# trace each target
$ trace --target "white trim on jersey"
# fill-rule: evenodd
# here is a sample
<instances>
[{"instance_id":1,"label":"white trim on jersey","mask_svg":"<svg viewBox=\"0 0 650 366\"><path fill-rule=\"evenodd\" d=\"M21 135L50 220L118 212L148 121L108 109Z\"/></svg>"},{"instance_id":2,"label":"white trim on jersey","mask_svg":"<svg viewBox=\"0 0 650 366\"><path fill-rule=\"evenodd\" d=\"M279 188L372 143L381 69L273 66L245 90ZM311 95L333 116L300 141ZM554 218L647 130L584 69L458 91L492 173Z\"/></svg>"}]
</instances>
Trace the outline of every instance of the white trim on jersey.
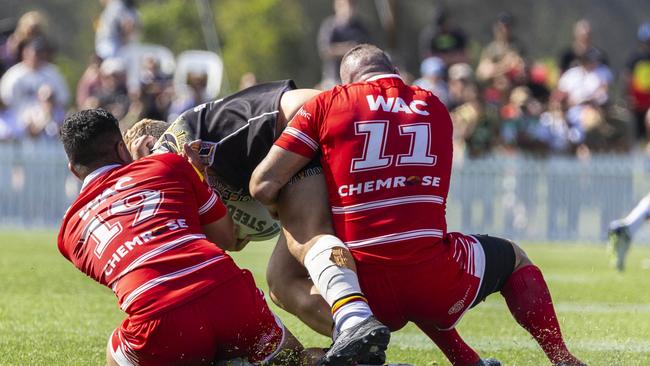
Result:
<instances>
[{"instance_id":1,"label":"white trim on jersey","mask_svg":"<svg viewBox=\"0 0 650 366\"><path fill-rule=\"evenodd\" d=\"M438 238L442 238L443 234L442 230L434 229L419 229L398 233L394 233L370 238L351 241L345 243L348 248L357 248L370 246L390 243L398 241L431 237Z\"/></svg>"},{"instance_id":2,"label":"white trim on jersey","mask_svg":"<svg viewBox=\"0 0 650 366\"><path fill-rule=\"evenodd\" d=\"M206 236L202 234L190 234L181 237L168 243L163 244L154 249L147 252L139 257L133 261L115 277L114 283L110 286L115 290L117 286L117 281L125 275L141 265L146 261L152 258L177 247L190 241L202 239L206 239Z\"/></svg>"},{"instance_id":3,"label":"white trim on jersey","mask_svg":"<svg viewBox=\"0 0 650 366\"><path fill-rule=\"evenodd\" d=\"M95 179L101 175L109 171L121 166L120 164L111 164L99 168L95 170L86 176L82 183L82 185L81 190L82 190Z\"/></svg>"},{"instance_id":4,"label":"white trim on jersey","mask_svg":"<svg viewBox=\"0 0 650 366\"><path fill-rule=\"evenodd\" d=\"M339 214L354 213L374 209L401 205L419 203L431 203L440 204L444 203L443 197L435 195L417 195L415 196L405 196L387 199L366 202L357 204L342 206L332 206L331 210L333 214Z\"/></svg>"},{"instance_id":5,"label":"white trim on jersey","mask_svg":"<svg viewBox=\"0 0 650 366\"><path fill-rule=\"evenodd\" d=\"M216 203L218 199L218 197L215 192L212 192L212 193L209 199L200 207L198 211L199 215L202 215L209 211Z\"/></svg>"},{"instance_id":6,"label":"white trim on jersey","mask_svg":"<svg viewBox=\"0 0 650 366\"><path fill-rule=\"evenodd\" d=\"M261 365L266 365L282 351L284 346L285 346L286 336L286 329L279 317L277 315L273 314L277 325L281 328L282 335L280 343L277 346L277 348L261 361L258 363Z\"/></svg>"},{"instance_id":7,"label":"white trim on jersey","mask_svg":"<svg viewBox=\"0 0 650 366\"><path fill-rule=\"evenodd\" d=\"M283 132L299 140L315 151L317 151L319 147L318 143L309 136L301 131L293 127L286 127Z\"/></svg>"},{"instance_id":8,"label":"white trim on jersey","mask_svg":"<svg viewBox=\"0 0 650 366\"><path fill-rule=\"evenodd\" d=\"M109 349L112 357L115 362L120 366L133 366L137 365L137 358L134 352L130 349L128 344L123 338L121 333L119 329L115 329L113 333L117 332L118 340L119 343L115 349L113 347L113 336L109 337L108 344Z\"/></svg>"},{"instance_id":9,"label":"white trim on jersey","mask_svg":"<svg viewBox=\"0 0 650 366\"><path fill-rule=\"evenodd\" d=\"M198 264L173 272L150 280L140 286L131 292L125 299L120 308L124 311L141 295L145 292L159 285L164 282L169 281L196 271L225 258L225 255L218 255L218 256Z\"/></svg>"},{"instance_id":10,"label":"white trim on jersey","mask_svg":"<svg viewBox=\"0 0 650 366\"><path fill-rule=\"evenodd\" d=\"M387 78L396 78L402 80L403 80L401 76L398 74L379 74L381 75L376 75L370 78L365 80L367 82L375 81L380 79Z\"/></svg>"},{"instance_id":11,"label":"white trim on jersey","mask_svg":"<svg viewBox=\"0 0 650 366\"><path fill-rule=\"evenodd\" d=\"M479 278L479 283L475 294L471 300L467 305L463 311L451 327L444 329L439 329L443 331L453 329L458 324L463 317L465 313L469 310L476 300L479 294L484 277L485 271L486 262L484 249L477 238L473 236L469 235L467 236L470 237L474 240L474 243L466 243L463 241L463 245L469 245L469 251L472 255L472 265L473 271L472 275Z\"/></svg>"}]
</instances>

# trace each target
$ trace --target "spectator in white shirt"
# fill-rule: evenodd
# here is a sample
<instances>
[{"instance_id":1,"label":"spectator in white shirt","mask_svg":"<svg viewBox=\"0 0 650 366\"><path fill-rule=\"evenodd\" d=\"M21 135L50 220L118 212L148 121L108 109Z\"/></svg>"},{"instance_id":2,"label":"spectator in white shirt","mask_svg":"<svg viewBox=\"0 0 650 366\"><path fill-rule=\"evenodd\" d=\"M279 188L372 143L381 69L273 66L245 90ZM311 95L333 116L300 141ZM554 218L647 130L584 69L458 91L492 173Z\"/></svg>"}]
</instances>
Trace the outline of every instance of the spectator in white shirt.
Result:
<instances>
[{"instance_id":1,"label":"spectator in white shirt","mask_svg":"<svg viewBox=\"0 0 650 366\"><path fill-rule=\"evenodd\" d=\"M135 7L135 0L99 0L105 7L99 19L95 40L95 53L103 59L117 56L120 48L129 43L137 41L141 25L139 15Z\"/></svg>"},{"instance_id":2,"label":"spectator in white shirt","mask_svg":"<svg viewBox=\"0 0 650 366\"><path fill-rule=\"evenodd\" d=\"M37 38L27 44L23 50L23 60L19 63L13 66L5 73L0 81L0 96L5 104L19 113L31 106L38 103L38 91L41 86L48 85L52 90L55 98L54 103L58 106L64 107L67 103L69 98L69 93L68 88L61 74L56 66L46 61L47 51L47 46L45 40L41 38Z\"/></svg>"},{"instance_id":3,"label":"spectator in white shirt","mask_svg":"<svg viewBox=\"0 0 650 366\"><path fill-rule=\"evenodd\" d=\"M560 92L561 99L565 99L569 107L584 104L592 104L598 106L604 105L608 100L609 85L611 84L613 77L611 72L607 66L603 65L600 61L602 57L597 49L593 48L580 57L580 64L567 70L561 77L558 83L558 91Z\"/></svg>"}]
</instances>

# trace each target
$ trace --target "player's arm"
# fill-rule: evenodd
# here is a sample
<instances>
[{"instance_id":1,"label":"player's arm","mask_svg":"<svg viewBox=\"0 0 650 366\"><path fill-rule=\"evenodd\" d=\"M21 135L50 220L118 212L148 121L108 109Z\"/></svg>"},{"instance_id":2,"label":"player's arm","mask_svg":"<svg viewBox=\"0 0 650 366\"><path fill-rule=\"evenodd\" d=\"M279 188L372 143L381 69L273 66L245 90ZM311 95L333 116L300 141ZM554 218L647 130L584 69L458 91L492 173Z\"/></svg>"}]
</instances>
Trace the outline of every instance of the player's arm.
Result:
<instances>
[{"instance_id":1,"label":"player's arm","mask_svg":"<svg viewBox=\"0 0 650 366\"><path fill-rule=\"evenodd\" d=\"M273 213L280 190L288 183L290 179L314 157L319 149L318 139L319 141L318 126L321 120L321 110L327 93L322 93L305 103L287 126L267 155L254 171L249 185L249 189L252 196L266 206Z\"/></svg>"},{"instance_id":2,"label":"player's arm","mask_svg":"<svg viewBox=\"0 0 650 366\"><path fill-rule=\"evenodd\" d=\"M277 200L280 191L297 172L308 163L311 159L304 156L274 145L265 158L257 167L254 171L251 180L249 188L252 196L266 206L273 212L273 208Z\"/></svg>"}]
</instances>

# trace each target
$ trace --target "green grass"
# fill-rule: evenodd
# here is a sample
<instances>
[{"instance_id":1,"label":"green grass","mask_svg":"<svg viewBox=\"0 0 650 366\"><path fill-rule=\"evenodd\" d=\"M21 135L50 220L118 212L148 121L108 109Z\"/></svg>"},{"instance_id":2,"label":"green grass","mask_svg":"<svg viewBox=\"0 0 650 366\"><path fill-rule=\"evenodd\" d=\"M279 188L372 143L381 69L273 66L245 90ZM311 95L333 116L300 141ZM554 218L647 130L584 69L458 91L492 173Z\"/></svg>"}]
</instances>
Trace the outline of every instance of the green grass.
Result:
<instances>
[{"instance_id":1,"label":"green grass","mask_svg":"<svg viewBox=\"0 0 650 366\"><path fill-rule=\"evenodd\" d=\"M57 253L53 232L2 232L0 236L0 365L103 365L107 337L123 317L110 290L98 285L78 271ZM590 365L650 365L650 247L633 247L630 254L628 272L619 275L608 267L604 247L595 245L564 245L530 244L524 246L530 256L544 271L553 295L565 337L570 349ZM484 356L498 357L505 365L548 365L544 355L527 334L511 318L500 296L494 294L487 301L468 313L458 327L464 338ZM388 354L390 362L407 362L417 365L448 365L441 353L412 325L394 334ZM253 243L243 252L235 256L240 266L252 269L261 288L265 288L264 271L272 243ZM285 323L307 346L327 346L328 340L310 331L289 314L276 309Z\"/></svg>"}]
</instances>

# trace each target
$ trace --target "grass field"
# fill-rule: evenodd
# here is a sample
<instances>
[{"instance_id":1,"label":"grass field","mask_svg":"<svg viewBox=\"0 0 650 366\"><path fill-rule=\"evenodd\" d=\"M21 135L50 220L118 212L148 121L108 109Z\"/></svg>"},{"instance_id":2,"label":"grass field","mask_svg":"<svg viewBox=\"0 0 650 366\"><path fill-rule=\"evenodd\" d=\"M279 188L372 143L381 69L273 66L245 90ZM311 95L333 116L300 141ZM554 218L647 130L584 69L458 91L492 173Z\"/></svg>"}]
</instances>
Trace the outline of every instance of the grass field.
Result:
<instances>
[{"instance_id":1,"label":"grass field","mask_svg":"<svg viewBox=\"0 0 650 366\"><path fill-rule=\"evenodd\" d=\"M108 335L123 317L112 293L84 276L58 254L55 244L55 234L51 232L0 232L0 365L103 365L105 345ZM590 365L650 365L650 247L632 247L628 272L619 274L608 268L604 247L594 245L565 245L529 244L524 247L545 273L554 298L562 327L570 349ZM461 334L484 356L498 357L505 365L548 365L545 357L532 340L511 318L503 301L498 295L494 295L464 318L459 327ZM394 334L388 354L390 362L406 362L417 365L448 365L441 353L414 327L409 326ZM265 288L264 272L271 245L266 243L253 243L242 253L235 256L240 266L252 269L261 288ZM313 333L287 313L277 310L287 326L306 344L312 346L327 346L329 340Z\"/></svg>"}]
</instances>

